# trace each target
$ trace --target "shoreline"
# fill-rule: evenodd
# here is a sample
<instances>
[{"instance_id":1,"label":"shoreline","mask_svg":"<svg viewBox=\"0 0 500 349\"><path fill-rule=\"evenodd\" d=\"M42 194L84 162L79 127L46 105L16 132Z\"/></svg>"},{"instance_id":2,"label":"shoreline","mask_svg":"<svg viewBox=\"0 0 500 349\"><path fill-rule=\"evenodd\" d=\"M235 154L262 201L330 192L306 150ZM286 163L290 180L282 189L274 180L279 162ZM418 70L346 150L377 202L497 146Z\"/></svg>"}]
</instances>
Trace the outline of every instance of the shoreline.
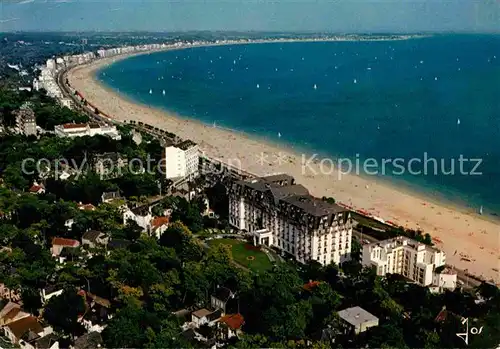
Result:
<instances>
[{"instance_id":1,"label":"shoreline","mask_svg":"<svg viewBox=\"0 0 500 349\"><path fill-rule=\"evenodd\" d=\"M66 73L71 85L102 111L118 120L133 120L146 122L163 128L182 137L191 139L199 144L201 149L209 156L224 161L239 158L243 169L258 175L282 172L287 172L296 178L297 182L305 185L314 196L332 196L338 201L370 212L377 216L411 228L419 228L436 238L436 246L447 253L447 263L488 279L493 279L496 283L500 282L498 273L491 269L499 264L499 226L493 217L482 217L462 207L426 195L410 188L403 188L399 185L391 185L390 178L368 178L351 174L345 175L339 181L335 175L310 175L299 173L295 162L301 158L297 153L303 150L298 147L286 150L287 146L271 139L221 127L214 128L200 121L171 112L162 108L145 105L116 91L97 80L98 71L120 60L139 55L166 51L159 50L151 52L144 52L101 59L87 65L74 67ZM260 153L271 157L283 153L286 159L286 163L278 165L268 161L260 166L250 159L252 154ZM464 262L460 254L464 255L475 262ZM170 50L183 49L182 47L175 47Z\"/></svg>"},{"instance_id":2,"label":"shoreline","mask_svg":"<svg viewBox=\"0 0 500 349\"><path fill-rule=\"evenodd\" d=\"M397 180L393 177L372 176L361 173L355 175L368 181L391 187L405 193L420 199L424 202L444 207L448 209L457 211L463 214L471 215L492 223L500 225L500 217L497 218L490 214L486 213L482 216L471 206L460 205L440 194L433 195L425 190L419 190L418 185L414 185L404 180ZM286 152L292 152L298 154L303 154L307 157L317 154L319 159L327 157L334 159L336 156L322 152L318 152L299 146L290 142L279 141L262 135L254 134L253 135L245 131L224 126L225 125L216 125L216 129L228 132L246 138L261 142L271 147L278 148ZM122 99L130 103L136 104L163 113L190 123L195 123L208 128L214 127L210 124L189 116L183 115L166 107L155 106L143 103L121 92L116 90L100 80L97 76L100 70L107 69L107 65L93 72L93 79L104 89L109 93L116 94ZM126 56L124 59L130 58Z\"/></svg>"}]
</instances>

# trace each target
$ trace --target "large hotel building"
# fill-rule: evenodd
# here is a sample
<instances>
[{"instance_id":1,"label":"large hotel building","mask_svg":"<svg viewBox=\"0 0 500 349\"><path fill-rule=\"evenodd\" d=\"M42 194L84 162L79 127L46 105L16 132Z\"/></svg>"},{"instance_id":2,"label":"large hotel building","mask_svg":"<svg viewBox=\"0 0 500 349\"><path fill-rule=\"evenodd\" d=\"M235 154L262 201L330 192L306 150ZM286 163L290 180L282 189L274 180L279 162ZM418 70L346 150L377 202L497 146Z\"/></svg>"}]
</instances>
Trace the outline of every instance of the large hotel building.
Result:
<instances>
[{"instance_id":1,"label":"large hotel building","mask_svg":"<svg viewBox=\"0 0 500 349\"><path fill-rule=\"evenodd\" d=\"M308 191L304 186L295 184L294 177L284 174L270 176L243 181L234 181L229 188L229 221L231 225L240 230L249 232L253 236L255 244L273 246L294 256L297 261L304 263L310 260L315 260L324 265L332 263L342 263L350 259L352 228L352 219L349 211L337 205L331 204L310 195Z\"/></svg>"}]
</instances>

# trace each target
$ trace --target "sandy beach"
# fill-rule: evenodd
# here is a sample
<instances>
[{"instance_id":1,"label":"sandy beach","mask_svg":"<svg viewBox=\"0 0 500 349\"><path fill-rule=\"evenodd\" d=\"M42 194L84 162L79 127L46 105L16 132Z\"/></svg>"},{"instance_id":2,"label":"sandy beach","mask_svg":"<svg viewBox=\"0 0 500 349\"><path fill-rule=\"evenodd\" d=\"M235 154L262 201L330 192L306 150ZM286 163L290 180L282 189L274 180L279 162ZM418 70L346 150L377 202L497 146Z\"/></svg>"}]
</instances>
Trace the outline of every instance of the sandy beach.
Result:
<instances>
[{"instance_id":1,"label":"sandy beach","mask_svg":"<svg viewBox=\"0 0 500 349\"><path fill-rule=\"evenodd\" d=\"M297 182L307 187L311 194L319 197L330 196L347 205L368 211L376 216L403 226L420 229L431 234L437 247L443 250L447 255L447 263L456 267L500 284L500 223L492 219L487 219L474 212L438 202L419 194L410 193L383 181L351 174L339 176L338 171L328 171L322 173L319 163L308 162L312 154L303 154L284 145L279 145L245 134L207 125L160 110L136 103L120 96L115 92L101 85L94 77L95 71L117 60L117 58L109 58L96 61L86 66L79 66L68 72L67 77L72 87L76 89L91 103L116 120L125 121L135 120L150 124L176 134L181 137L195 141L206 155L225 161L259 175L284 172L293 175Z\"/></svg>"}]
</instances>

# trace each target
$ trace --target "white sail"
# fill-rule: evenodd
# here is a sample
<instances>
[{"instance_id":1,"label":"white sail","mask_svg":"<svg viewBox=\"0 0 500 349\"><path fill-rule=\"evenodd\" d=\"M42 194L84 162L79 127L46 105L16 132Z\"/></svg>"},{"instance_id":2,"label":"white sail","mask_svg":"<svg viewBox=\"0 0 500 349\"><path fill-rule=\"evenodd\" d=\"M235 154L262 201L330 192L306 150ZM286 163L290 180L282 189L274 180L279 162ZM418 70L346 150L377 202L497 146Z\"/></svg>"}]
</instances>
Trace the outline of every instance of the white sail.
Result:
<instances>
[{"instance_id":1,"label":"white sail","mask_svg":"<svg viewBox=\"0 0 500 349\"><path fill-rule=\"evenodd\" d=\"M459 118L457 120L457 125L460 125L461 122Z\"/></svg>"},{"instance_id":2,"label":"white sail","mask_svg":"<svg viewBox=\"0 0 500 349\"><path fill-rule=\"evenodd\" d=\"M278 137L281 138L281 134L282 133L278 132Z\"/></svg>"},{"instance_id":3,"label":"white sail","mask_svg":"<svg viewBox=\"0 0 500 349\"><path fill-rule=\"evenodd\" d=\"M152 94L152 89L150 89L149 92L149 94Z\"/></svg>"}]
</instances>

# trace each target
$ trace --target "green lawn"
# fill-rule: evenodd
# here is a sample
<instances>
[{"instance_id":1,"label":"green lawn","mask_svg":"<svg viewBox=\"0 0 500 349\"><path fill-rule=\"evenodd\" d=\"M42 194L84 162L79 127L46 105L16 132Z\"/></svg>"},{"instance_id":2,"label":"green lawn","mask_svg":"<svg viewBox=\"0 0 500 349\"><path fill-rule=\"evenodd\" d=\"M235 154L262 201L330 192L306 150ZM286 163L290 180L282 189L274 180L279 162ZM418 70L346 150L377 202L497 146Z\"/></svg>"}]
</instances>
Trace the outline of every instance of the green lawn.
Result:
<instances>
[{"instance_id":1,"label":"green lawn","mask_svg":"<svg viewBox=\"0 0 500 349\"><path fill-rule=\"evenodd\" d=\"M271 268L272 264L267 256L264 252L256 250L249 249L245 247L246 242L234 239L219 239L215 240L211 240L207 241L208 245L212 246L216 246L222 244L226 245L231 246L232 254L234 261L241 265L250 269L255 272L264 271ZM248 256L251 259L247 259Z\"/></svg>"}]
</instances>

